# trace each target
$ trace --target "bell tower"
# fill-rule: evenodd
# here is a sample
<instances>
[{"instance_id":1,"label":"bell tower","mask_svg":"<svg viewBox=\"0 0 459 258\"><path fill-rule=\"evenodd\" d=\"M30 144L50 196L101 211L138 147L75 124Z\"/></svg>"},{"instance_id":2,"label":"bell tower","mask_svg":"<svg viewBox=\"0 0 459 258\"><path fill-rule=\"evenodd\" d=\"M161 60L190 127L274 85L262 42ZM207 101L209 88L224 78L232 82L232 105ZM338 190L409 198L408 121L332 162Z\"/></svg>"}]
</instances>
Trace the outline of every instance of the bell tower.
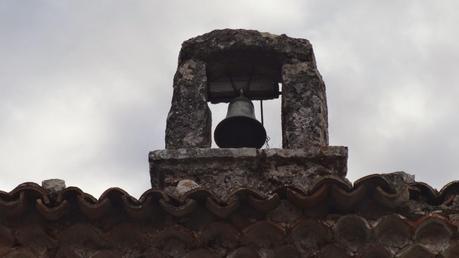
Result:
<instances>
[{"instance_id":1,"label":"bell tower","mask_svg":"<svg viewBox=\"0 0 459 258\"><path fill-rule=\"evenodd\" d=\"M177 188L182 180L191 180L195 187L203 187L216 193L226 193L242 187L250 187L266 191L272 191L288 183L306 190L318 176L328 176L345 177L347 169L347 147L328 145L328 124L325 85L317 69L312 47L308 40L292 38L285 35L276 35L250 30L238 30L224 29L211 32L185 41L180 52L177 71L174 77L172 104L167 118L166 133L166 149L151 152L149 156L152 187L164 189L172 194L177 193ZM282 149L262 149L268 129L255 119L252 102L272 99L281 97ZM211 148L212 137L211 112L208 106L208 102L215 103L228 103L227 117L219 123L213 135L216 143L220 148ZM282 93L278 90L282 83Z\"/></svg>"}]
</instances>

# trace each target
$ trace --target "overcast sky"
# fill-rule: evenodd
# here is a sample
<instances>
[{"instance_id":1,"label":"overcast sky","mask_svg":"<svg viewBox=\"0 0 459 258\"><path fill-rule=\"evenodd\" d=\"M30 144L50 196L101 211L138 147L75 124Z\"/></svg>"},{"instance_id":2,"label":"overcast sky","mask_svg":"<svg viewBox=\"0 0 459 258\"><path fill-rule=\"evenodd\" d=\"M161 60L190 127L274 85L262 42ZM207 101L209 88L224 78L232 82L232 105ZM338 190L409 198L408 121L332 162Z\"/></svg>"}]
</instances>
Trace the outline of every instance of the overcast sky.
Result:
<instances>
[{"instance_id":1,"label":"overcast sky","mask_svg":"<svg viewBox=\"0 0 459 258\"><path fill-rule=\"evenodd\" d=\"M229 28L245 28L309 39L313 45L319 70L327 86L329 117L330 145L349 145L349 177L352 181L368 174L403 170L438 188L458 177L459 159L458 113L459 109L459 30L459 1L338 1L271 0L249 1L181 1L29 0L0 0L0 190L9 191L19 184L28 181L40 183L44 179L59 178L98 197L106 189L113 186L121 187L136 197L149 188L148 151L164 148L165 121L170 105L173 77L181 44L184 40L216 29ZM280 102L267 103L266 124L272 147L280 147ZM212 106L214 125L223 118L226 106Z\"/></svg>"}]
</instances>

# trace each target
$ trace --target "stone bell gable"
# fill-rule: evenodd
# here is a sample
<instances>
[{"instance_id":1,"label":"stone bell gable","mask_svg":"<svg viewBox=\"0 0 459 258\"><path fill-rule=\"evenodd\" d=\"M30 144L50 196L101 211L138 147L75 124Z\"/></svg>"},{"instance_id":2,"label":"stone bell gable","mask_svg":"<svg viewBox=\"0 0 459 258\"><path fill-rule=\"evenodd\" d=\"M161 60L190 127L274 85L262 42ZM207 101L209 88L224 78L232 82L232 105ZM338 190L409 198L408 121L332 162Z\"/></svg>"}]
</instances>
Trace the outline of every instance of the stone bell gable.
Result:
<instances>
[{"instance_id":1,"label":"stone bell gable","mask_svg":"<svg viewBox=\"0 0 459 258\"><path fill-rule=\"evenodd\" d=\"M328 146L328 125L326 96L324 83L317 69L312 47L308 40L291 38L285 35L276 35L250 30L236 30L224 29L211 32L185 41L180 52L178 66L173 85L174 90L171 108L168 115L166 131L166 149L189 148L211 148L211 113L207 103L210 101L208 85L214 75L221 73L220 64L231 58L232 62L242 64L250 62L265 76L282 83L282 136L283 148L290 149L305 148L312 145L321 146Z\"/></svg>"}]
</instances>

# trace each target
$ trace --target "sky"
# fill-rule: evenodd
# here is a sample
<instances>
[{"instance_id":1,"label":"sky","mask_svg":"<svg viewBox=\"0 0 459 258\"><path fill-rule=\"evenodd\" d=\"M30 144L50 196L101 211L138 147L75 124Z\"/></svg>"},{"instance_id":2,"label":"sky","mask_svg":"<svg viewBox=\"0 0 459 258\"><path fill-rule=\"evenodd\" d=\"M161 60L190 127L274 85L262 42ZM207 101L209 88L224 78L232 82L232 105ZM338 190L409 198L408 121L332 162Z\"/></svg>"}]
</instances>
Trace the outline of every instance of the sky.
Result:
<instances>
[{"instance_id":1,"label":"sky","mask_svg":"<svg viewBox=\"0 0 459 258\"><path fill-rule=\"evenodd\" d=\"M56 178L65 179L67 186L77 186L97 197L108 187L121 187L136 198L149 188L148 152L164 148L165 123L172 95L172 81L177 65L178 52L184 40L216 29L231 28L251 29L310 40L313 46L318 67L327 87L330 145L349 146L348 178L352 181L369 174L404 171L439 189L452 180L458 179L459 155L458 119L459 105L459 64L458 1L373 1L369 0L341 1L268 0L252 1L239 0L175 1L138 0L134 1L108 0L0 0L0 190L9 191L21 183ZM280 147L280 101L265 102L265 123L270 139L270 147ZM226 105L211 105L214 127L225 115Z\"/></svg>"}]
</instances>

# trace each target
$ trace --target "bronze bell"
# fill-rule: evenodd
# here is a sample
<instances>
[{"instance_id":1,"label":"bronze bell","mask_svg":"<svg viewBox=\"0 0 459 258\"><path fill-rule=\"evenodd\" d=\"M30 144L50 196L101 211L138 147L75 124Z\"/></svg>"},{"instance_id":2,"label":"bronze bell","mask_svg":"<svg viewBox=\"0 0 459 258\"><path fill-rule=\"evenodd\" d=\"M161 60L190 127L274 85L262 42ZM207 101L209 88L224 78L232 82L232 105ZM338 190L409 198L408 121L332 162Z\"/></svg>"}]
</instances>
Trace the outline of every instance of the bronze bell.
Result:
<instances>
[{"instance_id":1,"label":"bronze bell","mask_svg":"<svg viewBox=\"0 0 459 258\"><path fill-rule=\"evenodd\" d=\"M229 104L226 118L219 123L215 129L214 136L215 143L222 148L239 148L243 147L256 148L261 148L264 144L266 140L266 131L262 124L255 118L254 107L252 102L245 96L241 95L241 96L234 98Z\"/></svg>"}]
</instances>

